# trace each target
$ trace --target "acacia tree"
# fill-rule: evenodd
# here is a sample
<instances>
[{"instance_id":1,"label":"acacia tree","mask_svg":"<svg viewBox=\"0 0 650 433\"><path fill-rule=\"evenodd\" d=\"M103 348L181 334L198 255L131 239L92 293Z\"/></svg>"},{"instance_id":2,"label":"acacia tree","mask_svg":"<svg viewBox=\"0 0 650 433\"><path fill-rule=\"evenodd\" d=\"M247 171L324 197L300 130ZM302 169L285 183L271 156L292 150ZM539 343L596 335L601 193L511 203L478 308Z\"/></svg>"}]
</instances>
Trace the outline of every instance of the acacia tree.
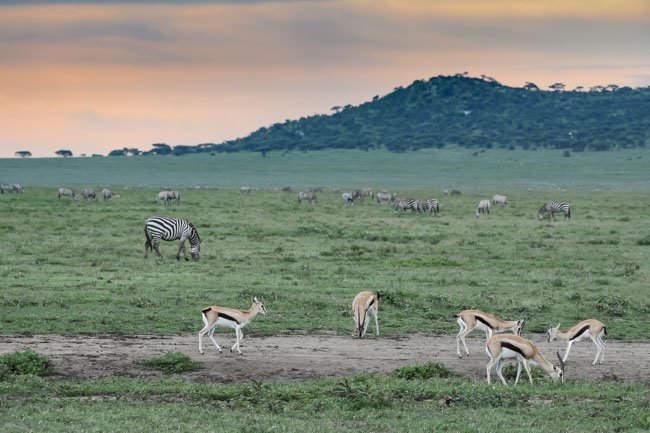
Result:
<instances>
[{"instance_id":1,"label":"acacia tree","mask_svg":"<svg viewBox=\"0 0 650 433\"><path fill-rule=\"evenodd\" d=\"M15 156L17 156L23 158L27 157L31 157L32 155L30 151L17 151L16 153L15 151Z\"/></svg>"},{"instance_id":2,"label":"acacia tree","mask_svg":"<svg viewBox=\"0 0 650 433\"><path fill-rule=\"evenodd\" d=\"M55 151L55 154L62 157L72 157L73 155L72 151L64 149L63 149Z\"/></svg>"}]
</instances>

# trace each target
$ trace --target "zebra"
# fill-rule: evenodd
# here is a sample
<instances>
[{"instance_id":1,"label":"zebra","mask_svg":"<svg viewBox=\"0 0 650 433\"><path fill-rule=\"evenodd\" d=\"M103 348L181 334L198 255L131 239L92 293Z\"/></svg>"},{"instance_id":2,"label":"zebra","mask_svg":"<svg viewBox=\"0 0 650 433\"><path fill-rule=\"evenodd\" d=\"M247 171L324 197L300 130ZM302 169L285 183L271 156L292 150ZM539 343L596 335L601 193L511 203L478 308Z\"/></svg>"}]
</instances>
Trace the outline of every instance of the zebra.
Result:
<instances>
[{"instance_id":1,"label":"zebra","mask_svg":"<svg viewBox=\"0 0 650 433\"><path fill-rule=\"evenodd\" d=\"M422 206L418 200L410 199L399 199L396 203L394 209L397 210L402 211L410 209L418 213L422 210Z\"/></svg>"},{"instance_id":2,"label":"zebra","mask_svg":"<svg viewBox=\"0 0 650 433\"><path fill-rule=\"evenodd\" d=\"M91 199L95 200L96 198L96 194L94 190L90 188L84 188L82 192L82 195L85 200L89 200Z\"/></svg>"},{"instance_id":3,"label":"zebra","mask_svg":"<svg viewBox=\"0 0 650 433\"><path fill-rule=\"evenodd\" d=\"M68 188L59 188L58 193L59 200L62 196L65 197L76 200L76 195L73 190L72 190Z\"/></svg>"},{"instance_id":4,"label":"zebra","mask_svg":"<svg viewBox=\"0 0 650 433\"><path fill-rule=\"evenodd\" d=\"M424 211L429 210L431 214L432 213L436 213L435 214L439 213L439 204L437 199L428 199L424 201L423 205L423 209Z\"/></svg>"},{"instance_id":5,"label":"zebra","mask_svg":"<svg viewBox=\"0 0 650 433\"><path fill-rule=\"evenodd\" d=\"M361 190L361 197L367 197L374 198L374 193L372 189L368 188L365 188Z\"/></svg>"},{"instance_id":6,"label":"zebra","mask_svg":"<svg viewBox=\"0 0 650 433\"><path fill-rule=\"evenodd\" d=\"M559 202L547 202L541 206L538 212L538 216L539 220L543 219L548 212L549 216L549 220L554 220L553 213L563 213L566 220L571 218L571 209L569 203Z\"/></svg>"},{"instance_id":7,"label":"zebra","mask_svg":"<svg viewBox=\"0 0 650 433\"><path fill-rule=\"evenodd\" d=\"M507 196L499 195L498 194L493 196L492 203L494 205L499 205L503 207L507 205L508 201L507 200Z\"/></svg>"},{"instance_id":8,"label":"zebra","mask_svg":"<svg viewBox=\"0 0 650 433\"><path fill-rule=\"evenodd\" d=\"M103 200L113 199L113 193L107 188L103 188L102 190L102 194Z\"/></svg>"},{"instance_id":9,"label":"zebra","mask_svg":"<svg viewBox=\"0 0 650 433\"><path fill-rule=\"evenodd\" d=\"M303 200L307 200L311 203L313 201L318 202L316 195L313 191L300 191L298 194L298 200L300 204Z\"/></svg>"},{"instance_id":10,"label":"zebra","mask_svg":"<svg viewBox=\"0 0 650 433\"><path fill-rule=\"evenodd\" d=\"M24 192L24 188L19 184L11 184L12 192L16 193L17 194L21 194Z\"/></svg>"},{"instance_id":11,"label":"zebra","mask_svg":"<svg viewBox=\"0 0 650 433\"><path fill-rule=\"evenodd\" d=\"M392 202L394 198L392 194L384 191L376 193L376 199L377 203L388 202Z\"/></svg>"},{"instance_id":12,"label":"zebra","mask_svg":"<svg viewBox=\"0 0 650 433\"><path fill-rule=\"evenodd\" d=\"M5 192L10 193L8 192L13 192L13 189L11 185L7 184L0 184L0 194L4 194Z\"/></svg>"},{"instance_id":13,"label":"zebra","mask_svg":"<svg viewBox=\"0 0 650 433\"><path fill-rule=\"evenodd\" d=\"M172 200L176 200L178 204L180 201L180 192L176 191L163 190L158 193L156 201L159 204L169 204Z\"/></svg>"},{"instance_id":14,"label":"zebra","mask_svg":"<svg viewBox=\"0 0 650 433\"><path fill-rule=\"evenodd\" d=\"M476 217L478 218L481 214L485 216L489 214L490 212L490 201L485 199L480 201L476 211Z\"/></svg>"},{"instance_id":15,"label":"zebra","mask_svg":"<svg viewBox=\"0 0 650 433\"><path fill-rule=\"evenodd\" d=\"M345 206L348 206L349 204L354 205L354 198L352 193L350 192L345 192L342 194L342 198Z\"/></svg>"},{"instance_id":16,"label":"zebra","mask_svg":"<svg viewBox=\"0 0 650 433\"><path fill-rule=\"evenodd\" d=\"M153 216L146 221L144 229L145 235L145 259L148 258L148 252L154 249L160 259L162 256L159 249L160 240L172 241L180 239L176 258L180 261L180 255L182 250L185 260L188 260L185 248L185 241L189 239L190 247L190 253L193 260L199 260L201 240L196 229L193 224L183 219L172 218Z\"/></svg>"}]
</instances>

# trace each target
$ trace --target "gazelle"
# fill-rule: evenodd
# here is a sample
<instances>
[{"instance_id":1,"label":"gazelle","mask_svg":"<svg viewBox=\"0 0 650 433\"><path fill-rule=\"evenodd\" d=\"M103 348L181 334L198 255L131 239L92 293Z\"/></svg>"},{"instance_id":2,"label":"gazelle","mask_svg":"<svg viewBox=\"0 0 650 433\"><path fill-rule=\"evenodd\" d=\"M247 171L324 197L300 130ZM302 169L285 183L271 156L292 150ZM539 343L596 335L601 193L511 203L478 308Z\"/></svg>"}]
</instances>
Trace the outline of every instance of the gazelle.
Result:
<instances>
[{"instance_id":1,"label":"gazelle","mask_svg":"<svg viewBox=\"0 0 650 433\"><path fill-rule=\"evenodd\" d=\"M376 335L379 335L378 318L378 296L370 291L362 291L356 295L352 303L353 316L355 324L355 329L353 335L357 335L362 338L365 335L369 321L369 313L373 314L375 320L376 330Z\"/></svg>"},{"instance_id":2,"label":"gazelle","mask_svg":"<svg viewBox=\"0 0 650 433\"><path fill-rule=\"evenodd\" d=\"M516 359L518 363L515 385L519 382L521 367L523 365L528 375L530 383L533 384L530 368L530 364L538 365L543 370L554 380L560 378L564 383L564 363L559 354L557 356L560 362L560 366L555 366L542 355L532 341L528 340L516 335L502 334L490 337L486 344L486 351L490 358L490 360L487 365L487 380L489 385L491 382L491 369L496 363L496 373L505 386L507 383L502 374L503 360L508 359Z\"/></svg>"},{"instance_id":3,"label":"gazelle","mask_svg":"<svg viewBox=\"0 0 650 433\"><path fill-rule=\"evenodd\" d=\"M204 328L199 333L199 351L203 355L202 342L203 335L207 334L221 354L222 350L214 337L214 331L217 326L229 327L235 329L236 337L236 342L230 349L231 353L235 348L241 356L240 346L240 342L243 337L242 328L254 320L258 312L266 316L267 310L263 304L254 296L252 305L248 311L215 306L207 307L202 310L202 317L205 324Z\"/></svg>"},{"instance_id":4,"label":"gazelle","mask_svg":"<svg viewBox=\"0 0 650 433\"><path fill-rule=\"evenodd\" d=\"M460 341L463 345L467 356L469 356L469 352L466 343L465 338L469 333L475 329L483 330L486 335L486 340L490 338L493 333L501 333L510 330L517 335L521 335L522 330L525 323L526 319L510 321L505 321L491 314L478 310L465 310L457 314L457 322L460 327L460 330L456 338L457 344L457 353L459 358L461 358Z\"/></svg>"},{"instance_id":5,"label":"gazelle","mask_svg":"<svg viewBox=\"0 0 650 433\"><path fill-rule=\"evenodd\" d=\"M567 345L563 359L563 363L567 360L572 344L583 340L589 337L596 346L597 350L596 356L591 365L595 365L600 357L600 364L604 359L604 354L605 344L602 339L603 335L607 335L606 327L603 323L595 319L588 319L582 321L575 325L565 332L559 330L560 323L555 327L551 326L547 331L548 341L549 343L557 337L567 341Z\"/></svg>"}]
</instances>

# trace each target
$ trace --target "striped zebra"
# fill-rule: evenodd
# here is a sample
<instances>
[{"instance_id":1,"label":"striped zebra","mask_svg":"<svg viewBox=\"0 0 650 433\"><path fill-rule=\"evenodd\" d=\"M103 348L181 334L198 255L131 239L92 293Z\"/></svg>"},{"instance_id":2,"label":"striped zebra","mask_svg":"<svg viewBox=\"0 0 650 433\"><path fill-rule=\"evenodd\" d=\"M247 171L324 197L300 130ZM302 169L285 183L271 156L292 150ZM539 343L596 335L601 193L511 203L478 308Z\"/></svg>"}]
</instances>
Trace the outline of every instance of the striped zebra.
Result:
<instances>
[{"instance_id":1,"label":"striped zebra","mask_svg":"<svg viewBox=\"0 0 650 433\"><path fill-rule=\"evenodd\" d=\"M494 205L499 205L503 207L506 206L508 202L507 197L507 196L497 194L493 196L492 203Z\"/></svg>"},{"instance_id":2,"label":"striped zebra","mask_svg":"<svg viewBox=\"0 0 650 433\"><path fill-rule=\"evenodd\" d=\"M298 200L300 204L304 200L308 200L311 204L313 201L318 202L316 195L313 191L300 191L298 194Z\"/></svg>"},{"instance_id":3,"label":"striped zebra","mask_svg":"<svg viewBox=\"0 0 650 433\"><path fill-rule=\"evenodd\" d=\"M76 195L73 190L72 190L68 188L59 188L58 193L58 198L65 197L76 200Z\"/></svg>"},{"instance_id":4,"label":"striped zebra","mask_svg":"<svg viewBox=\"0 0 650 433\"><path fill-rule=\"evenodd\" d=\"M193 260L199 260L201 240L195 227L189 222L183 219L160 217L151 217L146 221L144 230L145 234L145 260L148 256L148 252L154 249L160 259L162 256L159 249L160 240L171 241L180 239L176 258L180 261L180 254L182 250L185 260L188 260L185 248L185 242L189 240L190 246L190 253Z\"/></svg>"},{"instance_id":5,"label":"striped zebra","mask_svg":"<svg viewBox=\"0 0 650 433\"><path fill-rule=\"evenodd\" d=\"M396 201L394 209L399 211L412 210L419 214L422 209L422 206L418 200L410 199L400 199Z\"/></svg>"},{"instance_id":6,"label":"striped zebra","mask_svg":"<svg viewBox=\"0 0 650 433\"><path fill-rule=\"evenodd\" d=\"M476 211L476 215L477 219L480 215L487 216L490 212L490 201L485 199L480 201Z\"/></svg>"},{"instance_id":7,"label":"striped zebra","mask_svg":"<svg viewBox=\"0 0 650 433\"><path fill-rule=\"evenodd\" d=\"M393 196L392 194L385 191L381 191L383 192L378 192L376 195L376 199L377 203L387 202L389 203L393 200Z\"/></svg>"},{"instance_id":8,"label":"striped zebra","mask_svg":"<svg viewBox=\"0 0 650 433\"><path fill-rule=\"evenodd\" d=\"M350 192L343 192L342 195L343 202L345 206L352 205L354 205L354 198L352 193Z\"/></svg>"},{"instance_id":9,"label":"striped zebra","mask_svg":"<svg viewBox=\"0 0 650 433\"><path fill-rule=\"evenodd\" d=\"M424 201L423 206L423 210L426 211L431 211L429 212L435 214L439 213L439 204L437 199L428 199Z\"/></svg>"},{"instance_id":10,"label":"striped zebra","mask_svg":"<svg viewBox=\"0 0 650 433\"><path fill-rule=\"evenodd\" d=\"M107 200L112 199L114 195L113 194L108 188L103 188L102 190L102 194L103 200Z\"/></svg>"},{"instance_id":11,"label":"striped zebra","mask_svg":"<svg viewBox=\"0 0 650 433\"><path fill-rule=\"evenodd\" d=\"M180 193L181 192L177 191L164 190L159 192L157 196L156 201L158 204L163 204L168 205L171 201L176 200L177 204L180 203Z\"/></svg>"},{"instance_id":12,"label":"striped zebra","mask_svg":"<svg viewBox=\"0 0 650 433\"><path fill-rule=\"evenodd\" d=\"M82 195L85 200L89 200L91 199L95 200L96 198L96 194L94 190L90 188L84 188L82 191Z\"/></svg>"},{"instance_id":13,"label":"striped zebra","mask_svg":"<svg viewBox=\"0 0 650 433\"><path fill-rule=\"evenodd\" d=\"M547 213L549 216L549 220L554 220L553 213L563 213L566 220L571 218L571 211L569 203L559 202L547 202L541 206L538 212L538 216L539 220L543 220Z\"/></svg>"}]
</instances>

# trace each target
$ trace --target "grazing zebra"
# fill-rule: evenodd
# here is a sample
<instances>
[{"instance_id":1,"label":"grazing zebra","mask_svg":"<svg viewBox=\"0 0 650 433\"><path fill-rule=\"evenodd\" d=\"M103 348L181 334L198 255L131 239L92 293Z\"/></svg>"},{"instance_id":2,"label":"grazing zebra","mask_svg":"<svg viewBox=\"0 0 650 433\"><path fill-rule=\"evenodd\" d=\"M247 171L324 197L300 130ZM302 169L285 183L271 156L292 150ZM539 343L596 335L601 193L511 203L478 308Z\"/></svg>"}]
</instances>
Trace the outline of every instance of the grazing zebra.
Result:
<instances>
[{"instance_id":1,"label":"grazing zebra","mask_svg":"<svg viewBox=\"0 0 650 433\"><path fill-rule=\"evenodd\" d=\"M240 193L250 193L252 189L251 187L247 186L243 186L239 188Z\"/></svg>"},{"instance_id":2,"label":"grazing zebra","mask_svg":"<svg viewBox=\"0 0 650 433\"><path fill-rule=\"evenodd\" d=\"M395 210L403 211L409 209L414 211L419 214L422 209L422 206L418 200L410 199L400 199L396 201Z\"/></svg>"},{"instance_id":3,"label":"grazing zebra","mask_svg":"<svg viewBox=\"0 0 650 433\"><path fill-rule=\"evenodd\" d=\"M430 211L430 213L434 213L435 214L439 213L439 204L437 199L428 199L424 201L423 206L424 211Z\"/></svg>"},{"instance_id":4,"label":"grazing zebra","mask_svg":"<svg viewBox=\"0 0 650 433\"><path fill-rule=\"evenodd\" d=\"M481 214L485 216L489 214L490 212L490 201L485 199L480 201L476 211L476 217L478 218Z\"/></svg>"},{"instance_id":5,"label":"grazing zebra","mask_svg":"<svg viewBox=\"0 0 650 433\"><path fill-rule=\"evenodd\" d=\"M183 219L160 217L151 217L146 221L144 230L146 239L144 244L145 248L145 260L150 250L155 250L158 256L162 258L159 248L160 240L172 241L180 238L180 241L176 257L178 261L182 250L185 260L188 260L185 249L185 241L189 239L191 256L193 260L199 260L201 240L195 227L189 222Z\"/></svg>"},{"instance_id":6,"label":"grazing zebra","mask_svg":"<svg viewBox=\"0 0 650 433\"><path fill-rule=\"evenodd\" d=\"M104 188L103 190L102 188L102 194L103 200L113 199L113 194L108 188Z\"/></svg>"},{"instance_id":7,"label":"grazing zebra","mask_svg":"<svg viewBox=\"0 0 650 433\"><path fill-rule=\"evenodd\" d=\"M354 198L352 193L350 192L345 192L342 194L342 198L345 206L352 205L354 205Z\"/></svg>"},{"instance_id":8,"label":"grazing zebra","mask_svg":"<svg viewBox=\"0 0 650 433\"><path fill-rule=\"evenodd\" d=\"M156 200L158 204L169 204L172 200L176 200L178 204L180 201L180 192L178 191L163 190L158 193L157 198Z\"/></svg>"},{"instance_id":9,"label":"grazing zebra","mask_svg":"<svg viewBox=\"0 0 650 433\"><path fill-rule=\"evenodd\" d=\"M298 200L300 204L304 200L306 200L312 203L312 201L318 202L316 195L313 191L300 191L298 194Z\"/></svg>"},{"instance_id":10,"label":"grazing zebra","mask_svg":"<svg viewBox=\"0 0 650 433\"><path fill-rule=\"evenodd\" d=\"M499 195L494 195L492 200L492 204L494 205L498 205L502 206L502 207L507 205L507 196Z\"/></svg>"},{"instance_id":11,"label":"grazing zebra","mask_svg":"<svg viewBox=\"0 0 650 433\"><path fill-rule=\"evenodd\" d=\"M67 197L71 199L75 199L76 201L76 194L71 189L67 188L59 188L58 192L58 196L59 200L62 197Z\"/></svg>"},{"instance_id":12,"label":"grazing zebra","mask_svg":"<svg viewBox=\"0 0 650 433\"><path fill-rule=\"evenodd\" d=\"M85 200L89 200L91 199L95 200L96 198L96 194L94 190L90 188L84 188L82 191L82 195Z\"/></svg>"},{"instance_id":13,"label":"grazing zebra","mask_svg":"<svg viewBox=\"0 0 650 433\"><path fill-rule=\"evenodd\" d=\"M372 189L366 188L365 188L361 190L361 197L368 197L373 198L374 196Z\"/></svg>"},{"instance_id":14,"label":"grazing zebra","mask_svg":"<svg viewBox=\"0 0 650 433\"><path fill-rule=\"evenodd\" d=\"M393 199L393 195L390 193L383 191L382 192L378 192L376 195L376 199L377 203L387 202L390 203Z\"/></svg>"},{"instance_id":15,"label":"grazing zebra","mask_svg":"<svg viewBox=\"0 0 650 433\"><path fill-rule=\"evenodd\" d=\"M554 220L553 213L563 213L566 220L571 218L571 212L570 205L566 203L562 202L547 202L541 206L538 212L538 217L541 221L549 213L549 220Z\"/></svg>"}]
</instances>

